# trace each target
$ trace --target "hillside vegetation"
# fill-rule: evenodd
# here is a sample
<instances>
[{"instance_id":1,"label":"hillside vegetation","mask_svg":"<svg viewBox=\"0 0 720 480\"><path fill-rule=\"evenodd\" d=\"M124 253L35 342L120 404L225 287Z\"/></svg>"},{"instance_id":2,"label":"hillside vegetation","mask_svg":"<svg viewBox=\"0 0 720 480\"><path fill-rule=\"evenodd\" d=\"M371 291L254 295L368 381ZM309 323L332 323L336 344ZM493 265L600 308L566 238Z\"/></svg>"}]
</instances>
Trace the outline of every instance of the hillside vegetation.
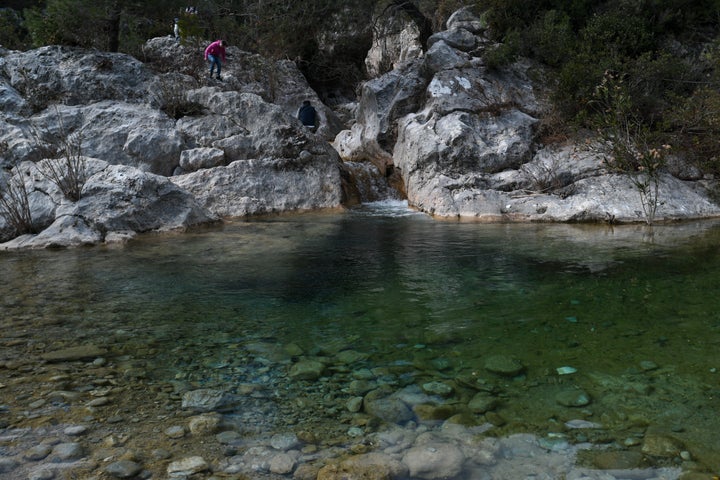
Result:
<instances>
[{"instance_id":1,"label":"hillside vegetation","mask_svg":"<svg viewBox=\"0 0 720 480\"><path fill-rule=\"evenodd\" d=\"M148 38L171 34L173 19L179 17L184 37L223 38L242 49L275 58L290 58L296 61L313 86L352 90L364 77L364 56L371 44L374 22L379 17L403 12L420 27L421 36L439 30L452 11L467 5L483 16L489 28L487 34L500 45L486 53L487 64L500 67L520 56L531 58L549 67L554 94L555 115L544 122L547 139L566 134L569 127L600 128L609 133L632 127L634 139L640 137L655 145L669 145L707 173L720 173L720 38L720 0L484 0L466 3L456 0L307 0L300 2L285 0L203 0L193 4L198 13L186 13L188 2L176 0L139 1L127 0L62 0L10 1L0 11L0 44L5 48L23 50L49 44L62 44L130 53L142 59L142 46Z\"/></svg>"}]
</instances>

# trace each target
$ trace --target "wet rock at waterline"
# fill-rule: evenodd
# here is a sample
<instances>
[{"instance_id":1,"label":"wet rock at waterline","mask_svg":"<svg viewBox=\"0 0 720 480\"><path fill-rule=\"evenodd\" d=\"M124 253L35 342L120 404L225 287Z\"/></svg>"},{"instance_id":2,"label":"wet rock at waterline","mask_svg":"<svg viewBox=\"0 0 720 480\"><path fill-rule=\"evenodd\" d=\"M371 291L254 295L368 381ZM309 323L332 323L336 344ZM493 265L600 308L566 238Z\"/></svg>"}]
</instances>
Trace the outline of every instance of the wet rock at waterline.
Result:
<instances>
[{"instance_id":1,"label":"wet rock at waterline","mask_svg":"<svg viewBox=\"0 0 720 480\"><path fill-rule=\"evenodd\" d=\"M38 234L26 234L0 245L0 249L63 247L93 244L103 241L110 232L143 232L182 229L216 221L217 217L203 209L191 195L164 177L146 173L131 167L119 165L111 165L101 160L86 158L85 163L90 174L82 190L82 198L76 202L67 201L57 186L48 180L40 171L49 160L35 164L26 161L15 169L15 175L22 180L30 191L41 190L45 193L31 207L31 215L37 210L54 212Z\"/></svg>"}]
</instances>

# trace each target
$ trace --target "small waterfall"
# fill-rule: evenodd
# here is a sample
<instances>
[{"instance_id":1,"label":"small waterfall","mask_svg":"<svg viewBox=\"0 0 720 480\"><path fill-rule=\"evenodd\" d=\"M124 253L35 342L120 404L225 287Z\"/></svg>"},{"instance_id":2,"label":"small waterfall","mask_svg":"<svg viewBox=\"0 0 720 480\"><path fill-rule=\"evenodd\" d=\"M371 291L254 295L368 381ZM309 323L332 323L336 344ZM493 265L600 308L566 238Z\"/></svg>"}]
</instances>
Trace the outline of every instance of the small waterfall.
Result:
<instances>
[{"instance_id":1,"label":"small waterfall","mask_svg":"<svg viewBox=\"0 0 720 480\"><path fill-rule=\"evenodd\" d=\"M351 188L356 191L359 198L359 203L375 202L385 200L402 200L406 197L398 189L392 186L388 177L383 176L377 167L369 162L357 162L345 161L344 165L350 175Z\"/></svg>"}]
</instances>

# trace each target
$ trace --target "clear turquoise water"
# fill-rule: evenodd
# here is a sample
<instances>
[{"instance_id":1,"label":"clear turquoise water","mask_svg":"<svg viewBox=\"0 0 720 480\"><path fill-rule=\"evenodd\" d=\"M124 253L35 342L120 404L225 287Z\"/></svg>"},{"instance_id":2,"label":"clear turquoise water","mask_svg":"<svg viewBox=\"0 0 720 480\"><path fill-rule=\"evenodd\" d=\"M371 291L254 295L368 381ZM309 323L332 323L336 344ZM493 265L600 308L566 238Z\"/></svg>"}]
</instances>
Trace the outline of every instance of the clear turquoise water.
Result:
<instances>
[{"instance_id":1,"label":"clear turquoise water","mask_svg":"<svg viewBox=\"0 0 720 480\"><path fill-rule=\"evenodd\" d=\"M585 418L605 425L605 441L621 442L650 426L666 428L676 433L707 468L720 469L720 421L717 415L720 402L720 228L712 223L658 226L653 230L640 226L498 225L436 221L393 204L368 206L344 213L319 213L230 222L222 227L179 234L143 236L127 245L70 250L5 253L0 255L3 289L0 320L6 341L23 337L36 352L85 343L101 344L132 359L142 359L150 382L188 381L196 385L233 390L241 383L265 383L297 393L314 385L290 381L285 373L294 356L328 356L345 349L360 352L367 358L360 366L383 369L403 384L476 378L502 391L502 402L496 411L508 422L496 428L497 435L522 430L546 435L571 418ZM485 359L496 354L513 356L527 367L520 378L502 379L484 370ZM578 386L590 394L594 402L582 409L561 408L553 399L559 388ZM578 373L559 377L555 368L571 365ZM334 421L334 409L314 421ZM332 381L342 385L344 373L336 371ZM640 362L653 362L659 368L646 370ZM280 351L291 344L296 353L284 354ZM451 402L468 401L459 393Z\"/></svg>"}]
</instances>

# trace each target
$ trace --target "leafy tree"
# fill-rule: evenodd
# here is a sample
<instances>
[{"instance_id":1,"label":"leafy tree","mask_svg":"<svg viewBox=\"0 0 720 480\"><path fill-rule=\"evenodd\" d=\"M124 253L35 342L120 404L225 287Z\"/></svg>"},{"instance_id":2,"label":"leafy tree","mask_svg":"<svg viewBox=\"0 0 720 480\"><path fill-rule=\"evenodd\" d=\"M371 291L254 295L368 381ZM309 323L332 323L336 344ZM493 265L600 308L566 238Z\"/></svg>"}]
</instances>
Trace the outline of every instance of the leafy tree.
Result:
<instances>
[{"instance_id":1,"label":"leafy tree","mask_svg":"<svg viewBox=\"0 0 720 480\"><path fill-rule=\"evenodd\" d=\"M610 170L628 175L638 192L647 224L653 224L657 208L661 204L659 192L661 173L666 164L666 159L670 146L666 144L661 144L636 111L630 91L624 77L607 71L601 82L596 88L592 100L588 105L596 111L591 122L599 137L599 142L595 148L604 158L605 163Z\"/></svg>"},{"instance_id":2,"label":"leafy tree","mask_svg":"<svg viewBox=\"0 0 720 480\"><path fill-rule=\"evenodd\" d=\"M172 19L168 17L179 11L180 0L162 0L151 2L144 2L137 0L47 0L43 6L38 6L24 10L25 22L35 46L55 44L79 46L109 51L124 51L132 53L138 50L137 37L141 37L140 42L143 43L155 33L169 34L172 24Z\"/></svg>"}]
</instances>

